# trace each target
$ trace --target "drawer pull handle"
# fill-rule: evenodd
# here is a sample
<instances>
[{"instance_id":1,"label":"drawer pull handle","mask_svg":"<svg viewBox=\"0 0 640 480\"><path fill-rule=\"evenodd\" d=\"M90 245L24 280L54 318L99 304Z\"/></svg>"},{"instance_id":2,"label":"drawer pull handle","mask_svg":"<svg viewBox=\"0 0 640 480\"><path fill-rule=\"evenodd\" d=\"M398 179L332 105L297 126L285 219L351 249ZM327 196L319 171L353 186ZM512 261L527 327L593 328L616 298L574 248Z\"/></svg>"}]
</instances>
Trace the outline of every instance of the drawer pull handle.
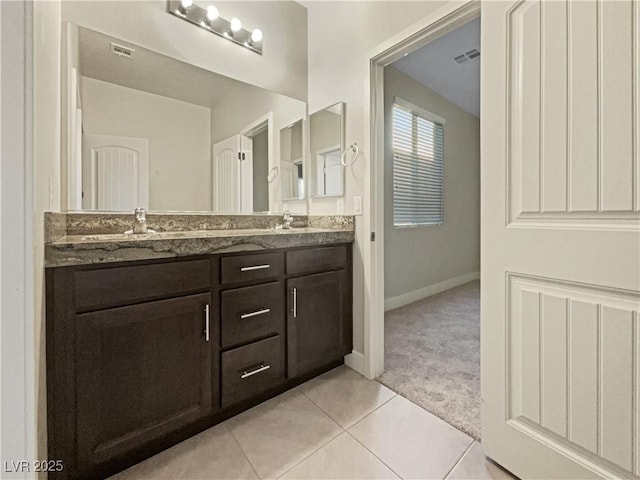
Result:
<instances>
[{"instance_id":1,"label":"drawer pull handle","mask_svg":"<svg viewBox=\"0 0 640 480\"><path fill-rule=\"evenodd\" d=\"M241 374L241 379L244 379L252 376L267 370L270 369L270 365L266 365L262 364L260 366L253 370L247 371L248 370L243 371L242 376Z\"/></svg>"},{"instance_id":2,"label":"drawer pull handle","mask_svg":"<svg viewBox=\"0 0 640 480\"><path fill-rule=\"evenodd\" d=\"M294 287L292 290L293 296L293 318L297 318L297 288Z\"/></svg>"},{"instance_id":3,"label":"drawer pull handle","mask_svg":"<svg viewBox=\"0 0 640 480\"><path fill-rule=\"evenodd\" d=\"M243 319L244 319L265 314L270 312L270 309L268 308L264 309L263 309L256 311L250 313L242 314L240 318Z\"/></svg>"},{"instance_id":4,"label":"drawer pull handle","mask_svg":"<svg viewBox=\"0 0 640 480\"><path fill-rule=\"evenodd\" d=\"M268 264L264 264L262 265L258 265L245 267L241 267L240 270L242 272L252 271L266 269L270 268L270 265Z\"/></svg>"},{"instance_id":5,"label":"drawer pull handle","mask_svg":"<svg viewBox=\"0 0 640 480\"><path fill-rule=\"evenodd\" d=\"M205 338L208 343L210 340L210 308L209 304L206 304L205 307Z\"/></svg>"}]
</instances>

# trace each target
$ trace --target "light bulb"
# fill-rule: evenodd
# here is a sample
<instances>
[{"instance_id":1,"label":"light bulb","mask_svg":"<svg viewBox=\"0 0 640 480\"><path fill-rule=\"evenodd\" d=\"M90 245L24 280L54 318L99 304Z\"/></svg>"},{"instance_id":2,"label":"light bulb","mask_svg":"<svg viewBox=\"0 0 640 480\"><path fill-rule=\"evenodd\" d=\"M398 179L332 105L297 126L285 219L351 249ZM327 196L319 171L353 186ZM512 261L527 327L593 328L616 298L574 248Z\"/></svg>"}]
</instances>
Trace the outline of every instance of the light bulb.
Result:
<instances>
[{"instance_id":1,"label":"light bulb","mask_svg":"<svg viewBox=\"0 0 640 480\"><path fill-rule=\"evenodd\" d=\"M181 0L181 2L180 3L182 8L186 10L186 9L190 8L193 4L193 0Z\"/></svg>"},{"instance_id":2,"label":"light bulb","mask_svg":"<svg viewBox=\"0 0 640 480\"><path fill-rule=\"evenodd\" d=\"M230 24L230 28L232 32L236 32L240 30L242 27L241 21L237 18L235 17L231 19Z\"/></svg>"},{"instance_id":3,"label":"light bulb","mask_svg":"<svg viewBox=\"0 0 640 480\"><path fill-rule=\"evenodd\" d=\"M251 35L251 40L254 42L260 42L263 38L263 34L261 30L259 29L254 29Z\"/></svg>"},{"instance_id":4,"label":"light bulb","mask_svg":"<svg viewBox=\"0 0 640 480\"><path fill-rule=\"evenodd\" d=\"M217 8L213 5L209 5L207 8L207 12L206 16L207 20L212 21L213 21L219 17L219 12Z\"/></svg>"}]
</instances>

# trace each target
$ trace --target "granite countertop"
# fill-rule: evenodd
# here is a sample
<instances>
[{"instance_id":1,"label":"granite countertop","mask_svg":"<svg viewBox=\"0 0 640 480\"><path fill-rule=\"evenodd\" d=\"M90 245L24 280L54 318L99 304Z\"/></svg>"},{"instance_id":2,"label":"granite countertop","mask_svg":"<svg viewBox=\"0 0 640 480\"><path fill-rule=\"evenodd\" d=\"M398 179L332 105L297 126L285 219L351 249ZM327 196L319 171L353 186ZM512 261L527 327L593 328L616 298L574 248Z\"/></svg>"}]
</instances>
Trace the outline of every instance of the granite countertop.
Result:
<instances>
[{"instance_id":1,"label":"granite countertop","mask_svg":"<svg viewBox=\"0 0 640 480\"><path fill-rule=\"evenodd\" d=\"M352 228L328 228L300 227L288 229L260 228L176 231L164 231L153 234L92 233L86 234L67 234L45 244L45 267L54 267L178 257L184 256L234 252L354 242L354 232Z\"/></svg>"}]
</instances>

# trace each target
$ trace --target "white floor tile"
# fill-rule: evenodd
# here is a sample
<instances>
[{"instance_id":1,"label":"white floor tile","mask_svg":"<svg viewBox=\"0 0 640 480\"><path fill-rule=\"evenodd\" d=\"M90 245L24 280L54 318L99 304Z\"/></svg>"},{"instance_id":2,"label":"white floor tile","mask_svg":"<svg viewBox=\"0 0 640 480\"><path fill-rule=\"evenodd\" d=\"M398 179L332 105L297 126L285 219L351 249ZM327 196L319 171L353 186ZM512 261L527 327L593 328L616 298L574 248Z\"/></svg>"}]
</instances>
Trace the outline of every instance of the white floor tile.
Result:
<instances>
[{"instance_id":1,"label":"white floor tile","mask_svg":"<svg viewBox=\"0 0 640 480\"><path fill-rule=\"evenodd\" d=\"M348 428L396 395L394 392L376 381L367 379L348 367L341 366L300 386L300 390L334 420L344 428Z\"/></svg>"},{"instance_id":2,"label":"white floor tile","mask_svg":"<svg viewBox=\"0 0 640 480\"><path fill-rule=\"evenodd\" d=\"M385 465L351 436L345 432L287 472L281 479L312 479L324 480L357 479L395 479L399 478Z\"/></svg>"},{"instance_id":3,"label":"white floor tile","mask_svg":"<svg viewBox=\"0 0 640 480\"><path fill-rule=\"evenodd\" d=\"M294 390L262 404L231 419L226 422L260 478L276 478L344 431L320 409L302 394Z\"/></svg>"},{"instance_id":4,"label":"white floor tile","mask_svg":"<svg viewBox=\"0 0 640 480\"><path fill-rule=\"evenodd\" d=\"M458 461L473 441L469 436L457 430L438 418L400 396L396 396L350 429L349 432L375 455L404 479L443 479Z\"/></svg>"}]
</instances>

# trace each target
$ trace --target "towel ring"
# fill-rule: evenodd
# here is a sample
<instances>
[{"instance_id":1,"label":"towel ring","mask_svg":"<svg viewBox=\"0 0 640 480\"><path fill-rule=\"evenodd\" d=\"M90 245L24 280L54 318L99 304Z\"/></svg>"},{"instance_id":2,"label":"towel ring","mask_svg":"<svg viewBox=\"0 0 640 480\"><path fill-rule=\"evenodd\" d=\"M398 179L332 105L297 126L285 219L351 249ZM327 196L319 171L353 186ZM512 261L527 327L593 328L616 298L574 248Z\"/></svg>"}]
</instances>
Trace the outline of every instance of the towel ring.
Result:
<instances>
[{"instance_id":1,"label":"towel ring","mask_svg":"<svg viewBox=\"0 0 640 480\"><path fill-rule=\"evenodd\" d=\"M270 169L270 170L267 177L268 183L273 183L279 172L279 170L278 166L275 166Z\"/></svg>"},{"instance_id":2,"label":"towel ring","mask_svg":"<svg viewBox=\"0 0 640 480\"><path fill-rule=\"evenodd\" d=\"M355 163L358 158L360 154L358 145L355 142L348 147L348 148L343 151L341 158L341 162L343 166L347 167L351 166ZM353 151L355 154L351 162L347 163L345 160L346 154L349 150Z\"/></svg>"}]
</instances>

